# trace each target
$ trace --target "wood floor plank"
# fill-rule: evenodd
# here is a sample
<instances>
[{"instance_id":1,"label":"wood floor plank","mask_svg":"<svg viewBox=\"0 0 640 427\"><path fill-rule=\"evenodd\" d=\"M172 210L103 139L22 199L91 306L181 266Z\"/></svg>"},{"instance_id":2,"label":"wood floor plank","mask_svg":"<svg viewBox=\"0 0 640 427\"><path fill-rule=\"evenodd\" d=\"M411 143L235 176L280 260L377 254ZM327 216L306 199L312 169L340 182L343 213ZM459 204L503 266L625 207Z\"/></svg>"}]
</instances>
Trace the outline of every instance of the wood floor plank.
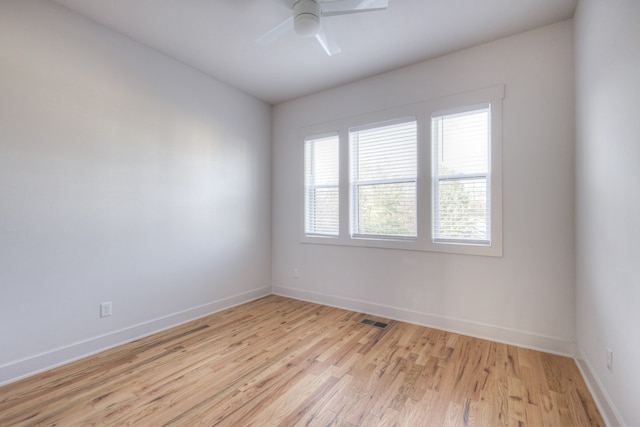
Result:
<instances>
[{"instance_id":1,"label":"wood floor plank","mask_svg":"<svg viewBox=\"0 0 640 427\"><path fill-rule=\"evenodd\" d=\"M462 405L453 401L450 401L447 410L443 426L448 427L458 427L462 425L463 420L463 416L464 410Z\"/></svg>"},{"instance_id":2,"label":"wood floor plank","mask_svg":"<svg viewBox=\"0 0 640 427\"><path fill-rule=\"evenodd\" d=\"M347 392L354 378L350 375L344 375L333 388L329 390L307 411L305 415L296 425L300 426L313 425L320 425L325 426L331 424L338 416L344 407L345 396L347 396Z\"/></svg>"},{"instance_id":3,"label":"wood floor plank","mask_svg":"<svg viewBox=\"0 0 640 427\"><path fill-rule=\"evenodd\" d=\"M573 359L354 312L276 296L269 296L159 333L0 388L0 426L173 425L268 426L512 426L605 426ZM358 323L365 317L390 324L385 330Z\"/></svg>"},{"instance_id":4,"label":"wood floor plank","mask_svg":"<svg viewBox=\"0 0 640 427\"><path fill-rule=\"evenodd\" d=\"M526 403L524 399L524 389L521 379L509 376L507 377L508 389L508 408L509 418L517 421L523 423L526 421Z\"/></svg>"}]
</instances>

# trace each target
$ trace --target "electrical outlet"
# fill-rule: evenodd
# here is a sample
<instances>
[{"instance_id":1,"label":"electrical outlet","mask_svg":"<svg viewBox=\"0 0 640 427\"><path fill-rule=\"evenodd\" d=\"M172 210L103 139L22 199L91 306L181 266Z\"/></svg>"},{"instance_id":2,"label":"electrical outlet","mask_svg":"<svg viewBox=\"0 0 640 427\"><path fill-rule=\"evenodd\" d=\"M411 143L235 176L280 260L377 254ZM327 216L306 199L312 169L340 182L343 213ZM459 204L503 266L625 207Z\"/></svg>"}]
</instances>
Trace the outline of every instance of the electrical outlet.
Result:
<instances>
[{"instance_id":1,"label":"electrical outlet","mask_svg":"<svg viewBox=\"0 0 640 427\"><path fill-rule=\"evenodd\" d=\"M611 349L607 348L606 349L606 365L607 369L611 372L613 372L613 353Z\"/></svg>"},{"instance_id":2,"label":"electrical outlet","mask_svg":"<svg viewBox=\"0 0 640 427\"><path fill-rule=\"evenodd\" d=\"M101 318L108 317L112 315L112 303L110 302L105 302L100 304L100 316Z\"/></svg>"},{"instance_id":3,"label":"electrical outlet","mask_svg":"<svg viewBox=\"0 0 640 427\"><path fill-rule=\"evenodd\" d=\"M300 272L298 268L294 268L293 271L293 275L294 279L299 279L300 277Z\"/></svg>"}]
</instances>

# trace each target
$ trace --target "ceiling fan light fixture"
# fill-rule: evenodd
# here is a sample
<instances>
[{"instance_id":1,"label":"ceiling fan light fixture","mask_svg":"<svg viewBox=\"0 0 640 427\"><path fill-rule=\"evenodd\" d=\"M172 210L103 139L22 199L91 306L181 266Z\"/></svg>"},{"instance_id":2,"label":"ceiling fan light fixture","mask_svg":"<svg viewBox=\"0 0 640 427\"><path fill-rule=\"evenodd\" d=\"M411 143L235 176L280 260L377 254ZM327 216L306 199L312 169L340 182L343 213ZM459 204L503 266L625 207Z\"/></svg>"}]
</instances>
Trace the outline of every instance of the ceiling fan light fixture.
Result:
<instances>
[{"instance_id":1,"label":"ceiling fan light fixture","mask_svg":"<svg viewBox=\"0 0 640 427\"><path fill-rule=\"evenodd\" d=\"M312 37L318 34L320 27L320 21L318 17L314 15L310 14L302 14L296 16L294 22L294 28L297 34L306 37Z\"/></svg>"},{"instance_id":2,"label":"ceiling fan light fixture","mask_svg":"<svg viewBox=\"0 0 640 427\"><path fill-rule=\"evenodd\" d=\"M321 25L320 20L321 11L318 3L313 0L299 0L293 5L294 15L294 28L296 33L305 37L314 37L319 33Z\"/></svg>"}]
</instances>

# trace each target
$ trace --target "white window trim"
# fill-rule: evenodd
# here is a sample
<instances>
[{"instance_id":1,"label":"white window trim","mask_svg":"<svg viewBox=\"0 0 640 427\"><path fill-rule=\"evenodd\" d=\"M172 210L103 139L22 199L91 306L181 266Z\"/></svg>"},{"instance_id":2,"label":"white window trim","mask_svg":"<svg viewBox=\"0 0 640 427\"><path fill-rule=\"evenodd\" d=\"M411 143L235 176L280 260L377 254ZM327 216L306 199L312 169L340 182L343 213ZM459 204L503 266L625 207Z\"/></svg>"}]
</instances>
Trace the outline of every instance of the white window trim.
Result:
<instances>
[{"instance_id":1,"label":"white window trim","mask_svg":"<svg viewBox=\"0 0 640 427\"><path fill-rule=\"evenodd\" d=\"M340 165L339 206L339 236L306 235L304 219L304 185L302 185L302 192L299 205L302 209L300 216L300 242L308 244L323 244L378 248L411 250L501 257L502 253L502 103L505 91L504 85L496 85L486 88L462 93L409 105L368 113L354 117L348 117L305 127L300 130L299 135L300 142L318 135L324 135L337 132L340 138L339 153ZM467 109L471 106L491 103L491 180L491 245L485 245L470 243L433 241L431 231L432 219L431 156L431 115L449 114ZM417 239L394 238L371 236L350 236L350 176L349 129L405 118L411 116L418 117L417 132L418 141L417 154L418 158L417 201ZM304 169L301 175L301 182L304 182ZM304 165L304 159L299 163Z\"/></svg>"}]
</instances>

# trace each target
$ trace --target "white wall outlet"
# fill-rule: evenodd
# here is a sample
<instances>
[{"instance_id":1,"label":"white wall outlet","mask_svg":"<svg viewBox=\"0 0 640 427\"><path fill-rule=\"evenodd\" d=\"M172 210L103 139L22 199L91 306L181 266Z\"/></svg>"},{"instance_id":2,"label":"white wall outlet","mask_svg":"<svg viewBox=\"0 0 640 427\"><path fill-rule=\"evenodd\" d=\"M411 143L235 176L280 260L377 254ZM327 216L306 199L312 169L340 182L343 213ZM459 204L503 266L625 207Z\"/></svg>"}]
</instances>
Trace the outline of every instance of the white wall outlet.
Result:
<instances>
[{"instance_id":1,"label":"white wall outlet","mask_svg":"<svg viewBox=\"0 0 640 427\"><path fill-rule=\"evenodd\" d=\"M611 372L613 372L613 353L611 349L607 348L606 349L606 365L607 369Z\"/></svg>"},{"instance_id":2,"label":"white wall outlet","mask_svg":"<svg viewBox=\"0 0 640 427\"><path fill-rule=\"evenodd\" d=\"M300 277L300 272L298 268L294 268L293 271L293 275L294 279L299 279Z\"/></svg>"},{"instance_id":3,"label":"white wall outlet","mask_svg":"<svg viewBox=\"0 0 640 427\"><path fill-rule=\"evenodd\" d=\"M100 317L102 318L107 317L112 315L112 303L110 302L105 302L100 304Z\"/></svg>"}]
</instances>

